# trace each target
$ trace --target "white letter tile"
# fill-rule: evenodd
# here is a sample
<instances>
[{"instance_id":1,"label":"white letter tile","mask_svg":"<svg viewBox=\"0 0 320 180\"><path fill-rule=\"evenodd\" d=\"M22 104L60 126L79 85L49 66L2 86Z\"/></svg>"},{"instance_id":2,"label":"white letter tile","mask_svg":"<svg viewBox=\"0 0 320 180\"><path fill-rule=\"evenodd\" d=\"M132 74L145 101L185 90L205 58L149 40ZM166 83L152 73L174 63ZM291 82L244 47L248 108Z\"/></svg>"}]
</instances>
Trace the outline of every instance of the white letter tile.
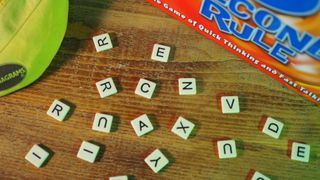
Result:
<instances>
[{"instance_id":1,"label":"white letter tile","mask_svg":"<svg viewBox=\"0 0 320 180\"><path fill-rule=\"evenodd\" d=\"M93 41L97 52L106 51L104 50L112 49L113 47L111 39L109 34L107 33L99 35L93 37Z\"/></svg>"},{"instance_id":2,"label":"white letter tile","mask_svg":"<svg viewBox=\"0 0 320 180\"><path fill-rule=\"evenodd\" d=\"M238 96L222 96L221 99L221 104L222 112L223 114L238 113L240 112L239 100Z\"/></svg>"},{"instance_id":3,"label":"white letter tile","mask_svg":"<svg viewBox=\"0 0 320 180\"><path fill-rule=\"evenodd\" d=\"M268 117L263 128L262 132L276 139L278 139L279 138L284 125L283 123L274 119L270 117Z\"/></svg>"},{"instance_id":4,"label":"white letter tile","mask_svg":"<svg viewBox=\"0 0 320 180\"><path fill-rule=\"evenodd\" d=\"M237 157L237 152L236 147L235 140L222 140L217 142L218 150L218 154L220 159L229 158L233 158Z\"/></svg>"},{"instance_id":5,"label":"white letter tile","mask_svg":"<svg viewBox=\"0 0 320 180\"><path fill-rule=\"evenodd\" d=\"M113 116L105 114L100 113L96 113L93 123L92 128L93 130L102 132L109 133L111 130L113 118Z\"/></svg>"},{"instance_id":6,"label":"white letter tile","mask_svg":"<svg viewBox=\"0 0 320 180\"><path fill-rule=\"evenodd\" d=\"M49 153L38 145L36 144L35 144L26 155L25 158L27 160L31 163L38 168L40 168L47 159L49 157Z\"/></svg>"},{"instance_id":7,"label":"white letter tile","mask_svg":"<svg viewBox=\"0 0 320 180\"><path fill-rule=\"evenodd\" d=\"M251 180L272 180L270 178L257 171L256 171L252 177Z\"/></svg>"},{"instance_id":8,"label":"white letter tile","mask_svg":"<svg viewBox=\"0 0 320 180\"><path fill-rule=\"evenodd\" d=\"M197 93L196 83L196 79L194 78L179 78L178 83L179 81L179 95L196 95Z\"/></svg>"},{"instance_id":9,"label":"white letter tile","mask_svg":"<svg viewBox=\"0 0 320 180\"><path fill-rule=\"evenodd\" d=\"M309 162L310 152L310 145L296 142L293 142L292 144L291 159L294 160L304 162Z\"/></svg>"},{"instance_id":10,"label":"white letter tile","mask_svg":"<svg viewBox=\"0 0 320 180\"><path fill-rule=\"evenodd\" d=\"M128 176L113 176L115 177L110 177L109 180L128 180Z\"/></svg>"},{"instance_id":11,"label":"white letter tile","mask_svg":"<svg viewBox=\"0 0 320 180\"><path fill-rule=\"evenodd\" d=\"M154 60L162 62L167 62L169 59L171 47L158 44L154 44L153 50L152 53L151 59Z\"/></svg>"},{"instance_id":12,"label":"white letter tile","mask_svg":"<svg viewBox=\"0 0 320 180\"><path fill-rule=\"evenodd\" d=\"M153 82L145 79L140 79L135 91L135 95L136 94L143 97L150 99L151 99L156 87L156 83Z\"/></svg>"},{"instance_id":13,"label":"white letter tile","mask_svg":"<svg viewBox=\"0 0 320 180\"><path fill-rule=\"evenodd\" d=\"M99 152L100 148L100 147L96 145L86 141L83 141L80 147L78 152L77 157L88 162L93 163L94 163Z\"/></svg>"},{"instance_id":14,"label":"white letter tile","mask_svg":"<svg viewBox=\"0 0 320 180\"><path fill-rule=\"evenodd\" d=\"M59 121L63 121L67 115L70 109L70 107L69 106L65 104L60 101L56 100L54 100L54 101L50 107L47 112L47 116L48 115L55 119Z\"/></svg>"},{"instance_id":15,"label":"white letter tile","mask_svg":"<svg viewBox=\"0 0 320 180\"><path fill-rule=\"evenodd\" d=\"M184 139L188 139L188 138L190 135L192 131L195 126L192 122L180 116L177 120L172 129L170 130L174 133Z\"/></svg>"},{"instance_id":16,"label":"white letter tile","mask_svg":"<svg viewBox=\"0 0 320 180\"><path fill-rule=\"evenodd\" d=\"M96 82L96 86L100 95L101 99L102 98L109 96L110 96L117 93L117 89L112 78L108 78L103 80L102 80L98 82Z\"/></svg>"},{"instance_id":17,"label":"white letter tile","mask_svg":"<svg viewBox=\"0 0 320 180\"><path fill-rule=\"evenodd\" d=\"M144 114L135 119L131 121L131 124L135 132L139 137L148 133L152 131L154 128L151 122L146 114Z\"/></svg>"},{"instance_id":18,"label":"white letter tile","mask_svg":"<svg viewBox=\"0 0 320 180\"><path fill-rule=\"evenodd\" d=\"M151 169L156 173L157 173L165 167L169 162L169 161L162 152L158 149L154 150L149 156L144 159L146 160L144 160Z\"/></svg>"}]
</instances>

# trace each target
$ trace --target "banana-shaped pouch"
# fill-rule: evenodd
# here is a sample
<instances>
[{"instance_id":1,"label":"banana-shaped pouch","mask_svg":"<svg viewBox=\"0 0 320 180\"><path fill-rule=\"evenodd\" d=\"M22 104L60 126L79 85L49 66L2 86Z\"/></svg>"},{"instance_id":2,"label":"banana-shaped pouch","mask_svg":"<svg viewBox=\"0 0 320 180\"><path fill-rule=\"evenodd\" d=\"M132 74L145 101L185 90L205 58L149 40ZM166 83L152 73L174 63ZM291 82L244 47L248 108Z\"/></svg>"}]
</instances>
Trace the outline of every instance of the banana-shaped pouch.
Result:
<instances>
[{"instance_id":1,"label":"banana-shaped pouch","mask_svg":"<svg viewBox=\"0 0 320 180\"><path fill-rule=\"evenodd\" d=\"M59 48L65 33L67 25L68 13L68 0L0 0L0 96L6 95L22 88L30 84L40 77L49 65Z\"/></svg>"}]
</instances>

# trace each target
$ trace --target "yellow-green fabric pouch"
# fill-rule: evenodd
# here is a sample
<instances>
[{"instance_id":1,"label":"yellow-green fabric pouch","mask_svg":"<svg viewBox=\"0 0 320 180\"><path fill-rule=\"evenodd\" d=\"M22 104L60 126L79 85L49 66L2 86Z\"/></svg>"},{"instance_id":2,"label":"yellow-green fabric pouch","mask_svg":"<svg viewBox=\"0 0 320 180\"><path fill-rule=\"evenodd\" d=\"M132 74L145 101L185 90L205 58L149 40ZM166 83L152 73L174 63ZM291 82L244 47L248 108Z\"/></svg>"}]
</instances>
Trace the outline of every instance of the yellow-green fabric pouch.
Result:
<instances>
[{"instance_id":1,"label":"yellow-green fabric pouch","mask_svg":"<svg viewBox=\"0 0 320 180\"><path fill-rule=\"evenodd\" d=\"M67 25L68 13L68 0L0 0L0 96L6 95L22 88L30 84L40 77L49 65L59 48L65 33Z\"/></svg>"}]
</instances>

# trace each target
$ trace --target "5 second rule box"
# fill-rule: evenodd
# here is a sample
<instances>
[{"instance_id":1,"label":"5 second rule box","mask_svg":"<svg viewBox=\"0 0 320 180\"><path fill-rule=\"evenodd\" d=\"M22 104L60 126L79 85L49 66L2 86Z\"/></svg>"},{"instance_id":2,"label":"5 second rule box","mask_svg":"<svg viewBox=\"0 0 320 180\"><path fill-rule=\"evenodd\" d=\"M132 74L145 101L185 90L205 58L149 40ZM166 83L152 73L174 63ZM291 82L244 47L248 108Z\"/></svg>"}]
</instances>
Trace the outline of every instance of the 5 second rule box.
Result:
<instances>
[{"instance_id":1,"label":"5 second rule box","mask_svg":"<svg viewBox=\"0 0 320 180\"><path fill-rule=\"evenodd\" d=\"M320 33L320 0L285 0L281 1L267 0L191 0L182 2L178 0L146 0L155 6L198 32L226 49L265 73L314 103L319 106L320 104L320 41L319 37Z\"/></svg>"}]
</instances>

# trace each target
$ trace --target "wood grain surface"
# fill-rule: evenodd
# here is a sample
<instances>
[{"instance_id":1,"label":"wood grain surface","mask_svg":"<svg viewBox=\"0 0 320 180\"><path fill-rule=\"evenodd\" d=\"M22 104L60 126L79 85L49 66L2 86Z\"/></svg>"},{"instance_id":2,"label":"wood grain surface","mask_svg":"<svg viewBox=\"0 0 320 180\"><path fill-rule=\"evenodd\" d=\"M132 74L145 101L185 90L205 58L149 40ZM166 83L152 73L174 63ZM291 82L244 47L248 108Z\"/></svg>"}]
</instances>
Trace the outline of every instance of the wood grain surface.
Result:
<instances>
[{"instance_id":1,"label":"wood grain surface","mask_svg":"<svg viewBox=\"0 0 320 180\"><path fill-rule=\"evenodd\" d=\"M245 179L251 168L275 179L316 179L320 177L320 113L319 108L209 40L142 0L71 0L68 30L61 47L49 68L39 80L30 86L18 92L0 98L0 179L103 179L110 176L128 174L134 179L184 179L188 180L213 179ZM23 158L32 145L38 143L43 144L54 153L47 165L38 170ZM225 137L236 139L239 157L233 159L219 160L213 150L213 140ZM198 125L194 136L187 141L170 132L169 125L179 115L191 120ZM100 154L98 162L91 164L76 158L76 154L82 140L93 141L103 146L104 152ZM269 115L285 123L284 131L278 141L260 132L258 127L261 115ZM229 93L241 96L241 114L224 115L219 111L216 96L222 93ZM156 148L162 149L172 162L163 172L156 174L143 162L144 156ZM301 141L311 145L311 158L309 164L290 160L287 154L289 140ZM92 131L90 127L96 112L105 112L117 117L114 132L107 134ZM73 106L72 115L64 122L58 122L45 114L54 99L63 99ZM157 127L155 131L144 137L137 138L129 122L143 113L149 114ZM166 64L150 60L153 43L162 43L172 45L176 48L174 59ZM96 54L91 37L103 32L116 34L118 44L116 48ZM134 89L140 77L155 81L159 87L154 98L150 100L134 95ZM94 83L108 77L114 77L121 92L101 100ZM198 80L199 94L195 96L178 96L177 79L180 77L194 77Z\"/></svg>"}]
</instances>

